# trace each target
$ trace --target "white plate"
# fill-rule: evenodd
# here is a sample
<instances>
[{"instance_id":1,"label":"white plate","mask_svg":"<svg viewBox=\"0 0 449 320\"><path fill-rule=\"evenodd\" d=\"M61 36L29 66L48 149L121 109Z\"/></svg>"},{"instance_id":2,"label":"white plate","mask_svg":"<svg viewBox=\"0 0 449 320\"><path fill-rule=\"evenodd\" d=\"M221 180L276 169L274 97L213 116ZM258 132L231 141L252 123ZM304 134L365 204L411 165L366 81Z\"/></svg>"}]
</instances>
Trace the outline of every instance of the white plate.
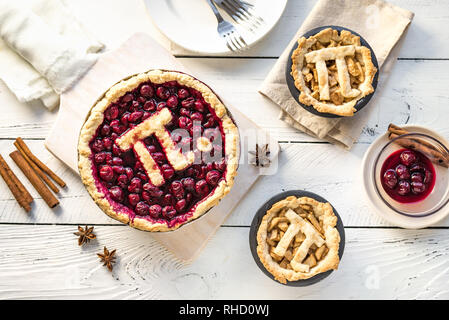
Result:
<instances>
[{"instance_id":1,"label":"white plate","mask_svg":"<svg viewBox=\"0 0 449 320\"><path fill-rule=\"evenodd\" d=\"M399 214L387 206L380 198L375 190L373 177L374 163L376 158L380 151L389 141L387 132L374 141L365 153L362 163L362 173L364 190L368 200L375 212L387 221L396 226L409 229L418 229L427 227L436 223L446 217L449 213L449 206L447 205L442 208L437 212L429 216L419 217L411 217ZM449 142L441 136L427 128L415 125L404 125L403 128L409 128L410 131L426 134L435 138L447 147L449 147Z\"/></svg>"},{"instance_id":2,"label":"white plate","mask_svg":"<svg viewBox=\"0 0 449 320\"><path fill-rule=\"evenodd\" d=\"M182 47L194 52L214 54L230 52L223 40L219 36L217 32L217 20L211 9L205 0L145 0L148 11L154 23L161 32L172 41ZM287 0L245 0L254 5L254 9L257 13L266 23L256 29L253 33L238 25L220 9L219 9L225 19L234 24L245 41L250 46L257 42L271 30L280 18L286 6Z\"/></svg>"}]
</instances>

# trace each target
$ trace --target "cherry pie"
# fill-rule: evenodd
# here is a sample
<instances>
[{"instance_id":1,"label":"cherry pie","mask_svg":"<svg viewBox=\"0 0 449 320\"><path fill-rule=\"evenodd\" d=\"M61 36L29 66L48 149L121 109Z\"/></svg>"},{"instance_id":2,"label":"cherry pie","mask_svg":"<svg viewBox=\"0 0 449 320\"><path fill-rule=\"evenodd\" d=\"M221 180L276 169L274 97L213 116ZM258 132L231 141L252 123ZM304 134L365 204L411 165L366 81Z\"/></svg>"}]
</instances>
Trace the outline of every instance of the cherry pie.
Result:
<instances>
[{"instance_id":1,"label":"cherry pie","mask_svg":"<svg viewBox=\"0 0 449 320\"><path fill-rule=\"evenodd\" d=\"M122 81L111 87L92 109L81 131L78 149L79 153L79 168L83 182L90 194L103 211L110 216L139 229L150 231L166 231L173 230L202 215L219 202L231 190L238 165L239 136L237 127L223 104L210 88L198 80L186 74L172 71L152 70Z\"/></svg>"},{"instance_id":2,"label":"cherry pie","mask_svg":"<svg viewBox=\"0 0 449 320\"><path fill-rule=\"evenodd\" d=\"M372 83L377 70L372 61L370 49L361 45L360 38L345 29L340 32L331 28L327 28L308 38L302 37L298 40L298 46L292 54L292 68L291 73L295 82L295 86L300 92L299 101L305 105L312 106L318 111L324 113L330 113L342 116L352 116L356 110L354 107L358 100L368 95L374 91Z\"/></svg>"},{"instance_id":3,"label":"cherry pie","mask_svg":"<svg viewBox=\"0 0 449 320\"><path fill-rule=\"evenodd\" d=\"M338 268L339 262L339 254L340 234L336 228L337 218L333 211L332 206L328 203L322 203L308 197L300 197L290 196L273 205L267 212L262 220L257 233L257 253L264 266L279 282L294 281L311 278L319 273Z\"/></svg>"}]
</instances>

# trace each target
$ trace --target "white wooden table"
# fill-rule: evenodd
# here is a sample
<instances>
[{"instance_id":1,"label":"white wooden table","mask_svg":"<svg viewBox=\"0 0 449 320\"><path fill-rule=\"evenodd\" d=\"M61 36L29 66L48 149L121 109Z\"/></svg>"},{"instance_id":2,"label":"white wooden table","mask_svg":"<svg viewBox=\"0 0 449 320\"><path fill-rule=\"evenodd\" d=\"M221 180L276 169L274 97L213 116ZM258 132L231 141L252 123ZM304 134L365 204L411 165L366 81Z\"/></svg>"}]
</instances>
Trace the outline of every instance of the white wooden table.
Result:
<instances>
[{"instance_id":1,"label":"white wooden table","mask_svg":"<svg viewBox=\"0 0 449 320\"><path fill-rule=\"evenodd\" d=\"M37 200L34 211L29 216L19 207L4 183L0 183L0 299L28 298L153 299L241 299L343 299L360 298L364 299L449 298L449 218L434 227L417 231L395 228L375 215L365 202L360 182L361 159L370 142L387 129L388 123L415 123L431 127L449 139L449 37L443 26L449 25L449 1L390 0L391 2L416 13L393 73L378 105L358 141L350 152L295 131L277 119L279 109L257 92L257 88L314 4L314 0L290 0L280 22L266 39L239 57L201 57L187 52L178 57L183 63L245 113L279 140L282 150L277 175L262 177L209 243L197 260L190 264L182 263L147 234L130 228L100 214L77 176L44 149L43 142L51 127L56 115L39 106L32 106L18 103L12 94L0 81L0 151ZM346 248L339 270L318 284L303 288L285 287L270 280L258 269L250 253L248 241L249 226L256 209L272 195L290 189L310 190L327 198L339 212L346 227ZM109 47L116 47L136 31L145 31L164 41L152 25L141 1L79 0L70 2L74 12ZM7 155L13 148L13 140L18 136L25 138L31 149L66 181L69 187L61 194L61 206L56 210L50 210ZM80 249L73 234L78 224L94 225L98 240ZM118 261L112 275L99 262L95 254L104 246L117 249Z\"/></svg>"}]
</instances>

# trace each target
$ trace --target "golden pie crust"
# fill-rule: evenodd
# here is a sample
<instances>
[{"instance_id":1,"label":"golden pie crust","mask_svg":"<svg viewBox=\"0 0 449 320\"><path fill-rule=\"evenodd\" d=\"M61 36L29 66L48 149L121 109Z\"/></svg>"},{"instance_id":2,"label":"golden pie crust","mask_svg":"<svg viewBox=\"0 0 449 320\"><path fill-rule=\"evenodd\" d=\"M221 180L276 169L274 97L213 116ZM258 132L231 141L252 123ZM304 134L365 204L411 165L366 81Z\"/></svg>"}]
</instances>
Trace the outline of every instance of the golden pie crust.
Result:
<instances>
[{"instance_id":1,"label":"golden pie crust","mask_svg":"<svg viewBox=\"0 0 449 320\"><path fill-rule=\"evenodd\" d=\"M98 102L92 108L80 132L78 148L78 167L83 182L92 198L107 215L121 222L141 230L156 232L162 232L174 230L192 220L196 219L213 207L231 190L237 173L238 163L239 137L238 129L224 105L216 95L207 85L187 74L174 71L152 70L145 73L141 73L121 81L110 88ZM89 143L104 119L104 111L126 93L136 88L142 83L149 81L155 84L160 84L175 80L181 85L195 89L201 93L204 99L214 110L217 117L221 119L223 131L225 135L225 155L227 162L226 176L208 196L197 203L194 212L184 221L170 227L165 223L161 223L145 219L137 215L131 219L129 213L131 209L118 204L114 207L107 198L102 188L97 187L93 171L93 163L91 159L92 152L90 148Z\"/></svg>"},{"instance_id":2,"label":"golden pie crust","mask_svg":"<svg viewBox=\"0 0 449 320\"><path fill-rule=\"evenodd\" d=\"M264 267L281 283L307 279L324 272L338 268L339 262L339 254L340 234L336 228L337 218L333 211L332 206L328 203L322 203L308 197L300 197L290 196L276 203L267 211L262 220L257 233L257 254Z\"/></svg>"},{"instance_id":3,"label":"golden pie crust","mask_svg":"<svg viewBox=\"0 0 449 320\"><path fill-rule=\"evenodd\" d=\"M353 116L356 110L354 105L362 98L374 92L372 83L377 70L372 61L370 49L361 45L359 37L346 30L338 31L331 28L327 28L308 38L302 37L298 40L298 46L291 55L292 63L291 74L294 79L295 87L300 91L299 100L303 104L311 106L321 113L329 113L341 116Z\"/></svg>"}]
</instances>

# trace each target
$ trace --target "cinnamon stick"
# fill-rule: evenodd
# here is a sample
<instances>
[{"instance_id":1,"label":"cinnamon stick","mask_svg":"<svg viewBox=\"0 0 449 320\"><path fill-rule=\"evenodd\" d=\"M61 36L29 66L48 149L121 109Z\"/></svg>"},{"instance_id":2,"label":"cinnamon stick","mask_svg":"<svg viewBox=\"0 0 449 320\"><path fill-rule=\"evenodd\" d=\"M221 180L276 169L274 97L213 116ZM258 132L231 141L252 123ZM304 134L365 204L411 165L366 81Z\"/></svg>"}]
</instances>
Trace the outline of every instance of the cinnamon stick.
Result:
<instances>
[{"instance_id":1,"label":"cinnamon stick","mask_svg":"<svg viewBox=\"0 0 449 320\"><path fill-rule=\"evenodd\" d=\"M12 171L2 156L0 154L0 174L3 178L15 198L20 206L24 208L26 212L29 212L31 209L30 203L34 200L29 193L23 185Z\"/></svg>"},{"instance_id":2,"label":"cinnamon stick","mask_svg":"<svg viewBox=\"0 0 449 320\"><path fill-rule=\"evenodd\" d=\"M14 144L19 152L21 153L24 158L41 179L48 185L53 192L57 193L60 191L59 190L56 186L46 175L28 156L23 149L18 143L19 142L15 141Z\"/></svg>"},{"instance_id":3,"label":"cinnamon stick","mask_svg":"<svg viewBox=\"0 0 449 320\"><path fill-rule=\"evenodd\" d=\"M421 152L428 156L430 160L436 164L440 165L447 168L449 167L449 160L440 152L432 148L430 148L420 142L413 139L403 138L396 140L397 143L406 148L416 150ZM389 137L391 140L400 136L395 133L390 133Z\"/></svg>"},{"instance_id":4,"label":"cinnamon stick","mask_svg":"<svg viewBox=\"0 0 449 320\"><path fill-rule=\"evenodd\" d=\"M19 167L28 179L50 208L53 208L59 204L59 202L48 188L42 181L39 177L29 165L27 161L24 158L19 151L15 151L11 153L10 152L10 156Z\"/></svg>"},{"instance_id":5,"label":"cinnamon stick","mask_svg":"<svg viewBox=\"0 0 449 320\"><path fill-rule=\"evenodd\" d=\"M390 124L388 128L388 130L390 133L391 134L393 133L397 135L401 135L411 133L405 129L400 127L393 124ZM437 149L435 145L422 139L416 138L414 138L412 139L426 146L439 152L441 151Z\"/></svg>"},{"instance_id":6,"label":"cinnamon stick","mask_svg":"<svg viewBox=\"0 0 449 320\"><path fill-rule=\"evenodd\" d=\"M49 168L43 163L33 154L25 143L22 138L18 137L15 142L22 148L24 153L44 172L59 185L63 188L66 186L66 183Z\"/></svg>"}]
</instances>

